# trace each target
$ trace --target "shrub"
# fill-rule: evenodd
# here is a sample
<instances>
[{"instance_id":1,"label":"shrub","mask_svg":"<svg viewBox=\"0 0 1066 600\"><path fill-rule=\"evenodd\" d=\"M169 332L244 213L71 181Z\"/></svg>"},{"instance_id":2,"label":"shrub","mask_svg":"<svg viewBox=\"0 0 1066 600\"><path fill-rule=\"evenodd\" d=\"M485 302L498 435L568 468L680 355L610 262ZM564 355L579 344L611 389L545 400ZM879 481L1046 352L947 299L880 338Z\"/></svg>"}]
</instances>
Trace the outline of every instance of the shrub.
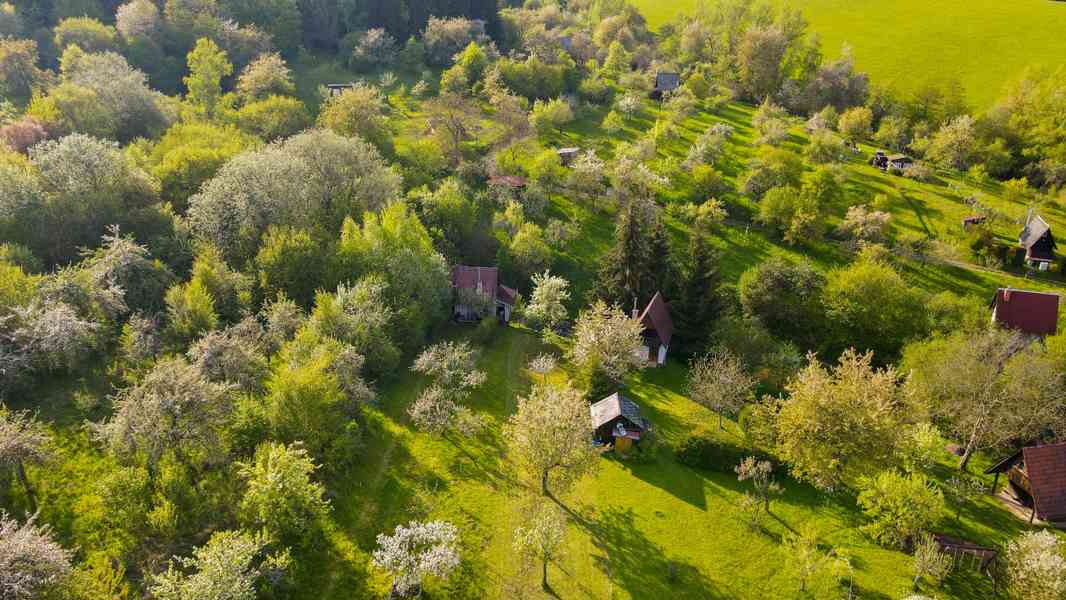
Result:
<instances>
[{"instance_id":1,"label":"shrub","mask_svg":"<svg viewBox=\"0 0 1066 600\"><path fill-rule=\"evenodd\" d=\"M705 431L697 431L689 434L674 445L674 452L678 461L690 467L730 474L734 474L736 465L752 454L749 449L745 449L716 437L713 433Z\"/></svg>"},{"instance_id":2,"label":"shrub","mask_svg":"<svg viewBox=\"0 0 1066 600\"><path fill-rule=\"evenodd\" d=\"M884 471L873 477L860 478L858 504L872 521L862 528L882 545L907 549L916 541L919 535L928 531L939 519L944 510L944 501L942 492L931 484L924 476L917 474L906 476L893 471Z\"/></svg>"}]
</instances>

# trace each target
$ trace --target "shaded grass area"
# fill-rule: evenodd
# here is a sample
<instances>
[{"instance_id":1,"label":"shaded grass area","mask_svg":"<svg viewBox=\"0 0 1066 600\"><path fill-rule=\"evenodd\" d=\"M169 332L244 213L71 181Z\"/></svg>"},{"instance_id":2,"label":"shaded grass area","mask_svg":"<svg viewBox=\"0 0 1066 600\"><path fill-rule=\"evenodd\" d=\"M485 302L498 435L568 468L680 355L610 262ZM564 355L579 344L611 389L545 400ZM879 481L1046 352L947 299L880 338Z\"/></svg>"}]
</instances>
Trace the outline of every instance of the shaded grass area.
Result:
<instances>
[{"instance_id":1,"label":"shaded grass area","mask_svg":"<svg viewBox=\"0 0 1066 600\"><path fill-rule=\"evenodd\" d=\"M874 82L887 84L902 90L912 90L925 83L958 80L964 87L967 98L976 109L986 108L1002 97L1005 86L1019 77L1025 68L1032 66L1056 66L1066 48L1060 33L1066 28L1066 7L1061 3L1043 0L1019 0L1007 3L990 0L944 0L936 2L913 0L885 3L872 0L772 0L774 5L785 5L801 10L810 23L810 30L820 35L826 55L831 59L838 57L845 43L851 47L858 69L869 73ZM654 28L672 19L680 12L691 12L700 0L632 0ZM1024 36L1015 35L1017 31L1027 32Z\"/></svg>"}]
</instances>

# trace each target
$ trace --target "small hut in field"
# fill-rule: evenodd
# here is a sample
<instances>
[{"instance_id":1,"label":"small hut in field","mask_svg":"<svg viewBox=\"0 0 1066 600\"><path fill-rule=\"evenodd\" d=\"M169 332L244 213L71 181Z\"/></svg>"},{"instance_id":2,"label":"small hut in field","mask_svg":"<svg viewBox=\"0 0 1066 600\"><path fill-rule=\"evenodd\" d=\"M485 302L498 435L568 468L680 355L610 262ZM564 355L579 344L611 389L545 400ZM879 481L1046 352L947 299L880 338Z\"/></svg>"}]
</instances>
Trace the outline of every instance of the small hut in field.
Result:
<instances>
[{"instance_id":1,"label":"small hut in field","mask_svg":"<svg viewBox=\"0 0 1066 600\"><path fill-rule=\"evenodd\" d=\"M994 492L1000 474L1005 473L1007 477L1007 493L1024 506L1030 509L1030 522L1037 518L1049 523L1059 523L1066 522L1066 442L1053 444L1025 447L1000 461L986 470L986 474L995 474L993 485Z\"/></svg>"},{"instance_id":2,"label":"small hut in field","mask_svg":"<svg viewBox=\"0 0 1066 600\"><path fill-rule=\"evenodd\" d=\"M616 450L624 452L640 440L643 433L648 430L648 425L641 415L639 406L634 402L620 393L616 393L591 405L590 410L591 421L594 429L593 440L599 444L613 446Z\"/></svg>"}]
</instances>

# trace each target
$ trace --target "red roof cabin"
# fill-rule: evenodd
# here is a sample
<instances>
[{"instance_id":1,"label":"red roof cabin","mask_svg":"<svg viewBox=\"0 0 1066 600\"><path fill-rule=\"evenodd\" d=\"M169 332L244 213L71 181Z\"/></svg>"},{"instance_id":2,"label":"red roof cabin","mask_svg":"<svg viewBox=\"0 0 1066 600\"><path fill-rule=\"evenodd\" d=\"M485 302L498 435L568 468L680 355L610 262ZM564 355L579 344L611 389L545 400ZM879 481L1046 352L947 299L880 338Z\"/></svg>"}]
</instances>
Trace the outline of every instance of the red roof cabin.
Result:
<instances>
[{"instance_id":1,"label":"red roof cabin","mask_svg":"<svg viewBox=\"0 0 1066 600\"><path fill-rule=\"evenodd\" d=\"M1007 491L1022 504L1031 508L1030 521L1037 518L1049 523L1059 523L1066 522L1066 443L1052 444L1026 447L989 468L985 474L995 473L997 482L1000 473L1007 473L1008 481Z\"/></svg>"},{"instance_id":2,"label":"red roof cabin","mask_svg":"<svg viewBox=\"0 0 1066 600\"><path fill-rule=\"evenodd\" d=\"M517 297L517 290L498 283L498 270L494 267L485 267L456 265L452 269L452 283L454 295L453 306L453 317L459 322L473 322L478 321L494 312L501 323L509 323Z\"/></svg>"},{"instance_id":3,"label":"red roof cabin","mask_svg":"<svg viewBox=\"0 0 1066 600\"><path fill-rule=\"evenodd\" d=\"M992 322L1004 328L1015 330L1027 335L1040 336L1056 335L1057 329L1059 294L999 288L991 302L992 314Z\"/></svg>"},{"instance_id":4,"label":"red roof cabin","mask_svg":"<svg viewBox=\"0 0 1066 600\"><path fill-rule=\"evenodd\" d=\"M639 318L645 329L643 334L644 344L641 350L641 357L649 363L659 367L665 364L674 327L668 306L662 296L661 292L657 292L641 314L634 310L634 317Z\"/></svg>"}]
</instances>

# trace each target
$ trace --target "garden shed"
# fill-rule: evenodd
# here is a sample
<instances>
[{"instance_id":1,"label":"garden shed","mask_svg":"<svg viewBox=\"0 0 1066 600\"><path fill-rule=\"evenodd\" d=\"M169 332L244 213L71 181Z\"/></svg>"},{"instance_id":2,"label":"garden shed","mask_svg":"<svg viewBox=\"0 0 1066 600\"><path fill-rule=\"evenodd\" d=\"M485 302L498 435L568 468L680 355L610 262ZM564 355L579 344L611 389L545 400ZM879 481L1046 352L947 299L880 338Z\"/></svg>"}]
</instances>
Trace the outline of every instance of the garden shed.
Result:
<instances>
[{"instance_id":1,"label":"garden shed","mask_svg":"<svg viewBox=\"0 0 1066 600\"><path fill-rule=\"evenodd\" d=\"M612 445L617 449L623 450L640 440L643 433L648 429L648 425L641 415L639 406L634 402L620 393L616 393L595 403L590 406L590 414L594 432L593 437L596 442L606 445Z\"/></svg>"},{"instance_id":2,"label":"garden shed","mask_svg":"<svg viewBox=\"0 0 1066 600\"><path fill-rule=\"evenodd\" d=\"M326 84L329 96L332 97L338 96L345 92L354 88L354 83L347 83L345 84Z\"/></svg>"},{"instance_id":3,"label":"garden shed","mask_svg":"<svg viewBox=\"0 0 1066 600\"><path fill-rule=\"evenodd\" d=\"M1001 473L1006 473L1008 482L1007 492L1025 506L1031 508L1030 521L1037 517L1046 522L1053 523L1066 522L1066 442L1025 447L987 469L985 474L995 474L994 487Z\"/></svg>"},{"instance_id":4,"label":"garden shed","mask_svg":"<svg viewBox=\"0 0 1066 600\"><path fill-rule=\"evenodd\" d=\"M558 148L557 153L563 166L570 166L577 158L580 152L580 148L576 147Z\"/></svg>"}]
</instances>

